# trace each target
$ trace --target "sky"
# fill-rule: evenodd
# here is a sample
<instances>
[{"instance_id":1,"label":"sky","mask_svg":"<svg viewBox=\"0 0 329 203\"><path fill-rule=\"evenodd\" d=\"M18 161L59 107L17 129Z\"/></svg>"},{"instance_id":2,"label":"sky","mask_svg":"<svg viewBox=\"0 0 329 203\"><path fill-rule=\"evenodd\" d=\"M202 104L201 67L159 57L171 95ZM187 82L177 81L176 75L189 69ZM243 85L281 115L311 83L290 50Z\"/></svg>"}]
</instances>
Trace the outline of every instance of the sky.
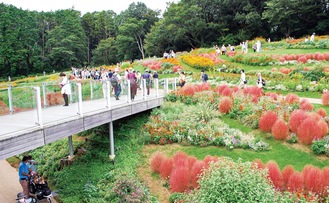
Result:
<instances>
[{"instance_id":1,"label":"sky","mask_svg":"<svg viewBox=\"0 0 329 203\"><path fill-rule=\"evenodd\" d=\"M122 11L127 9L130 4L134 2L141 2L145 3L147 7L153 10L160 9L163 13L166 8L166 2L178 2L178 0L118 0L0 0L1 3L11 4L18 8L22 8L23 10L38 11L54 11L62 9L69 9L73 7L76 10L81 11L82 15L88 12L100 11L105 10L112 10L118 14Z\"/></svg>"}]
</instances>

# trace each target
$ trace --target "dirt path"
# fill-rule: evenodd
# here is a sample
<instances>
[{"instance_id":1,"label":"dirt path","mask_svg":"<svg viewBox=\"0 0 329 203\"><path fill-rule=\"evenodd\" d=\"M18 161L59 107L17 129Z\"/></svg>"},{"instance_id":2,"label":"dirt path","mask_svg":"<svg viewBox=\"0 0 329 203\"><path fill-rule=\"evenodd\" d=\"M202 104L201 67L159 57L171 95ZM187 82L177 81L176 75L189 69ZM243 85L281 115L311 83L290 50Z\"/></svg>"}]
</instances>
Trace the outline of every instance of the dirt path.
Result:
<instances>
[{"instance_id":1,"label":"dirt path","mask_svg":"<svg viewBox=\"0 0 329 203\"><path fill-rule=\"evenodd\" d=\"M0 160L0 175L1 179L0 184L0 203L17 203L17 200L15 200L17 195L17 193L22 191L22 188L20 184L19 185L18 174L17 169L13 168L6 160ZM42 203L47 201L45 199L41 201L38 201L38 203ZM56 202L53 198L53 203L57 203Z\"/></svg>"},{"instance_id":2,"label":"dirt path","mask_svg":"<svg viewBox=\"0 0 329 203\"><path fill-rule=\"evenodd\" d=\"M1 179L0 184L0 202L4 203L6 202L10 203L14 203L18 201L15 200L16 198L17 193L22 191L21 185L19 183L18 177L18 173L16 169L12 167L11 166L6 160L0 160L0 175Z\"/></svg>"}]
</instances>

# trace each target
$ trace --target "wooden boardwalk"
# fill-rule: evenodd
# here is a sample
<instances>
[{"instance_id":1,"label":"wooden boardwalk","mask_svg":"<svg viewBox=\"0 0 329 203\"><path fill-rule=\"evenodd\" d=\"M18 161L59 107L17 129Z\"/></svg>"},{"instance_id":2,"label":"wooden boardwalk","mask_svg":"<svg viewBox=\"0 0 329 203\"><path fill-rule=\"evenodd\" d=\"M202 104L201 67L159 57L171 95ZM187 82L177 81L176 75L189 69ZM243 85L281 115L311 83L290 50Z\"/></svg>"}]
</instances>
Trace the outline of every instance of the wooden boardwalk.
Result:
<instances>
[{"instance_id":1,"label":"wooden boardwalk","mask_svg":"<svg viewBox=\"0 0 329 203\"><path fill-rule=\"evenodd\" d=\"M164 91L159 89L159 94L157 97L154 89L147 98L143 97L141 92L138 92L134 101L128 102L126 95L122 95L118 101L113 97L110 98L110 106L108 109L106 99L97 99L82 102L82 108L83 115L78 115L79 107L78 103L71 104L67 107L60 105L46 108L42 108L42 126L37 125L38 118L37 110L35 109L23 112L0 116L0 160L4 159L41 146L72 135L131 115L160 106L164 101Z\"/></svg>"}]
</instances>

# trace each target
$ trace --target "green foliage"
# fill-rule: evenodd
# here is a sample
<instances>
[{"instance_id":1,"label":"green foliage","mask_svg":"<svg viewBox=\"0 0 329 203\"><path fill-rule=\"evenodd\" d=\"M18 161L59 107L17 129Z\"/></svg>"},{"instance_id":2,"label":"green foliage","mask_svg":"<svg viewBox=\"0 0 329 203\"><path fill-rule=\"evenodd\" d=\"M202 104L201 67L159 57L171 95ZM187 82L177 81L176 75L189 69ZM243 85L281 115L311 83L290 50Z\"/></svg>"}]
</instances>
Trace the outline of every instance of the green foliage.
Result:
<instances>
[{"instance_id":1,"label":"green foliage","mask_svg":"<svg viewBox=\"0 0 329 203\"><path fill-rule=\"evenodd\" d=\"M199 189L187 196L187 201L190 202L240 202L277 202L280 196L276 191L267 178L267 172L264 170L260 170L251 166L251 163L243 163L239 161L235 164L231 159L223 158L223 159L210 165L209 169L205 170L199 180Z\"/></svg>"},{"instance_id":2,"label":"green foliage","mask_svg":"<svg viewBox=\"0 0 329 203\"><path fill-rule=\"evenodd\" d=\"M313 153L317 155L324 154L328 156L329 156L329 136L326 137L320 140L316 140L312 142L311 149L313 152Z\"/></svg>"},{"instance_id":3,"label":"green foliage","mask_svg":"<svg viewBox=\"0 0 329 203\"><path fill-rule=\"evenodd\" d=\"M185 197L183 193L179 193L176 192L172 193L169 197L169 202L172 203L180 202L180 201L184 200Z\"/></svg>"}]
</instances>

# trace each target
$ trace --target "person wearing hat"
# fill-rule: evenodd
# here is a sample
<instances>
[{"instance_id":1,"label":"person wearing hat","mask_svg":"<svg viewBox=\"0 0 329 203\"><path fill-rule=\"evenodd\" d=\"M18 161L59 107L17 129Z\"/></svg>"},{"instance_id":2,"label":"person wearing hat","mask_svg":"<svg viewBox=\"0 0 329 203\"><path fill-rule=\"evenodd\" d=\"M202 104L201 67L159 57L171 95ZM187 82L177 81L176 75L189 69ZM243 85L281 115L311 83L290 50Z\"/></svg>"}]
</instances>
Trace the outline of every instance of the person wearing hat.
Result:
<instances>
[{"instance_id":1,"label":"person wearing hat","mask_svg":"<svg viewBox=\"0 0 329 203\"><path fill-rule=\"evenodd\" d=\"M23 190L23 194L24 194L26 198L29 198L29 177L30 179L29 170L27 163L29 161L29 157L28 156L24 156L19 166L18 171L19 181L21 185Z\"/></svg>"},{"instance_id":2,"label":"person wearing hat","mask_svg":"<svg viewBox=\"0 0 329 203\"><path fill-rule=\"evenodd\" d=\"M61 72L60 75L60 76L62 79L62 81L60 83L61 91L61 95L62 93L65 104L62 106L68 106L68 95L71 94L71 89L68 78L67 77L65 73Z\"/></svg>"}]
</instances>

